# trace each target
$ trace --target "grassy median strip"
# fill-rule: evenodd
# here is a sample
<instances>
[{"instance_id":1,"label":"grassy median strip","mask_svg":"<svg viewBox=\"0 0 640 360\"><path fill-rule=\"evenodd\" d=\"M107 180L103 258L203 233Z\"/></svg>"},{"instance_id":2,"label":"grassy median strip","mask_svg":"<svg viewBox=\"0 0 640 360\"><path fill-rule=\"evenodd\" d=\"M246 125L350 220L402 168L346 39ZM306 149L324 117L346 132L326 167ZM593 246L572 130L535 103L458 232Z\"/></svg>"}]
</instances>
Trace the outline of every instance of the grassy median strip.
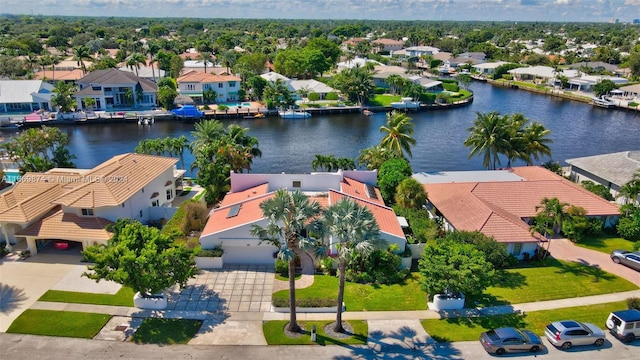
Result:
<instances>
[{"instance_id":1,"label":"grassy median strip","mask_svg":"<svg viewBox=\"0 0 640 360\"><path fill-rule=\"evenodd\" d=\"M130 307L134 306L133 301L134 292L131 288L123 287L115 294L102 294L53 290L49 290L38 299L40 301L56 302L75 303L118 306L126 306Z\"/></svg>"},{"instance_id":2,"label":"grassy median strip","mask_svg":"<svg viewBox=\"0 0 640 360\"><path fill-rule=\"evenodd\" d=\"M625 302L610 303L550 310L526 312L526 315L516 314L464 318L444 319L429 319L421 321L423 327L435 340L443 342L468 341L477 340L481 332L502 327L512 327L529 329L542 336L546 325L551 322L569 319L592 323L602 328L610 312L628 308Z\"/></svg>"},{"instance_id":3,"label":"grassy median strip","mask_svg":"<svg viewBox=\"0 0 640 360\"><path fill-rule=\"evenodd\" d=\"M367 340L368 328L366 321L356 320L349 320L347 323L353 327L353 336L346 338L333 338L327 335L324 331L325 326L335 322L336 321L300 321L299 325L305 329L304 333L300 334L300 336L295 338L290 337L285 334L284 329L288 321L269 321L263 322L263 330L266 340L269 345L309 345L313 344L326 345L359 345L366 344ZM311 339L311 329L315 324L317 333L315 344Z\"/></svg>"},{"instance_id":4,"label":"grassy median strip","mask_svg":"<svg viewBox=\"0 0 640 360\"><path fill-rule=\"evenodd\" d=\"M193 338L200 328L202 324L201 320L179 319L153 318L145 318L139 328L132 337L132 341L139 343L162 344L187 344Z\"/></svg>"},{"instance_id":5,"label":"grassy median strip","mask_svg":"<svg viewBox=\"0 0 640 360\"><path fill-rule=\"evenodd\" d=\"M9 333L15 333L39 335L82 338L93 338L111 318L111 315L104 314L43 310L27 309L11 324L7 331Z\"/></svg>"},{"instance_id":6,"label":"grassy median strip","mask_svg":"<svg viewBox=\"0 0 640 360\"><path fill-rule=\"evenodd\" d=\"M376 285L351 283L347 282L345 285L345 299L344 301L348 311L373 311L396 310L426 310L426 294L421 290L418 283L419 273L413 273L402 284L386 285ZM338 285L338 278L334 276L324 275L316 275L312 286L302 289L296 289L296 295L297 299L308 298L312 299L323 298L332 298L337 299ZM283 290L273 294L274 298L288 298L288 290Z\"/></svg>"},{"instance_id":7,"label":"grassy median strip","mask_svg":"<svg viewBox=\"0 0 640 360\"><path fill-rule=\"evenodd\" d=\"M578 297L628 291L638 289L636 285L626 280L597 268L577 263L560 261L549 259L548 266L511 269L507 270L503 273L500 285L489 288L485 291L484 298L479 299L479 306L486 306L532 302Z\"/></svg>"}]
</instances>

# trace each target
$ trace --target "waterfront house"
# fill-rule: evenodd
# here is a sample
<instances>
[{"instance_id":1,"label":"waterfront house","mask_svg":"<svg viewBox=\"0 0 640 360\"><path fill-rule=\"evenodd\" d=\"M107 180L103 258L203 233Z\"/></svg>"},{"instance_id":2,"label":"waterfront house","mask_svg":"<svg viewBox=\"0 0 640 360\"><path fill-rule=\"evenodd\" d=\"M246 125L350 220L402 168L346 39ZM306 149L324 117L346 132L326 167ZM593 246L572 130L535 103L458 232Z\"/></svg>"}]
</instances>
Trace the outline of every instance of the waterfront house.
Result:
<instances>
[{"instance_id":1,"label":"waterfront house","mask_svg":"<svg viewBox=\"0 0 640 360\"><path fill-rule=\"evenodd\" d=\"M612 82L618 86L626 84L630 81L625 78L611 76L597 75L589 75L581 74L583 75L568 79L568 84L570 89L574 89L580 91L591 91L593 86L600 82L604 80L608 80Z\"/></svg>"},{"instance_id":2,"label":"waterfront house","mask_svg":"<svg viewBox=\"0 0 640 360\"><path fill-rule=\"evenodd\" d=\"M587 217L601 218L607 227L614 226L619 216L618 207L568 180L541 167L527 166L503 170L419 173L412 175L415 179L422 183L428 195L427 206L432 217L441 216L445 230L479 231L497 241L505 244L509 253L521 259L527 254L532 257L540 241L546 240L539 234L531 234L530 225L537 212L536 208L544 198L557 198L562 202L582 207L587 211Z\"/></svg>"},{"instance_id":3,"label":"waterfront house","mask_svg":"<svg viewBox=\"0 0 640 360\"><path fill-rule=\"evenodd\" d=\"M400 50L404 47L404 41L391 39L387 38L382 38L371 41L372 52L375 53L383 52L386 53L391 53L395 51Z\"/></svg>"},{"instance_id":4,"label":"waterfront house","mask_svg":"<svg viewBox=\"0 0 640 360\"><path fill-rule=\"evenodd\" d=\"M495 73L496 68L503 65L508 63L509 62L500 61L496 62L489 62L477 64L473 65L472 68L476 71L481 74L487 75L491 75Z\"/></svg>"},{"instance_id":5,"label":"waterfront house","mask_svg":"<svg viewBox=\"0 0 640 360\"><path fill-rule=\"evenodd\" d=\"M331 92L336 92L336 90L325 84L314 79L302 80L293 80L285 76L275 72L270 72L259 75L268 82L274 82L281 79L290 92L293 99L297 100L301 100L309 94L312 93L316 93L320 95L320 99L325 99L326 95ZM301 94L307 94L304 96Z\"/></svg>"},{"instance_id":6,"label":"waterfront house","mask_svg":"<svg viewBox=\"0 0 640 360\"><path fill-rule=\"evenodd\" d=\"M552 67L546 66L533 66L529 67L523 67L514 69L507 71L513 76L514 80L521 81L530 81L537 84L541 84L554 85L555 81L558 76L564 76L568 78L573 78L579 76L579 71L567 69L558 71Z\"/></svg>"},{"instance_id":7,"label":"waterfront house","mask_svg":"<svg viewBox=\"0 0 640 360\"><path fill-rule=\"evenodd\" d=\"M439 49L434 47L428 46L414 46L410 47L404 48L408 57L412 57L431 56L436 54L441 50Z\"/></svg>"},{"instance_id":8,"label":"waterfront house","mask_svg":"<svg viewBox=\"0 0 640 360\"><path fill-rule=\"evenodd\" d=\"M28 113L40 110L49 111L51 108L51 100L53 85L40 80L0 80L0 113L6 114L9 113Z\"/></svg>"},{"instance_id":9,"label":"waterfront house","mask_svg":"<svg viewBox=\"0 0 640 360\"><path fill-rule=\"evenodd\" d=\"M78 80L82 78L84 75L81 69L65 70L59 70L56 66L56 70L50 69L41 70L35 73L34 79L43 80L48 82L53 83L60 81L70 83L74 83Z\"/></svg>"},{"instance_id":10,"label":"waterfront house","mask_svg":"<svg viewBox=\"0 0 640 360\"><path fill-rule=\"evenodd\" d=\"M20 239L25 239L28 247L32 255L52 240L64 240L81 243L83 247L97 243L105 243L111 237L104 227L120 218L130 218L145 223L151 220L169 219L175 211L171 206L176 193L176 187L185 171L176 169L176 158L127 153L115 157L91 169L53 169L45 173L27 173L10 189L0 195L0 241L15 245Z\"/></svg>"},{"instance_id":11,"label":"waterfront house","mask_svg":"<svg viewBox=\"0 0 640 360\"><path fill-rule=\"evenodd\" d=\"M569 165L569 177L578 184L584 181L589 181L606 186L614 197L617 197L621 187L633 179L634 175L640 170L640 150L635 150L569 159L565 160ZM623 205L627 199L621 197L616 200Z\"/></svg>"},{"instance_id":12,"label":"waterfront house","mask_svg":"<svg viewBox=\"0 0 640 360\"><path fill-rule=\"evenodd\" d=\"M153 81L139 77L130 72L113 69L108 69L104 70L95 70L77 81L79 89L74 96L76 99L78 109L84 109L84 99L91 98L95 101L94 109L110 111L116 109L126 109L149 108L157 106L157 86Z\"/></svg>"},{"instance_id":13,"label":"waterfront house","mask_svg":"<svg viewBox=\"0 0 640 360\"><path fill-rule=\"evenodd\" d=\"M241 89L241 78L231 75L218 75L195 71L190 71L181 76L177 80L179 95L186 95L192 98L197 103L204 103L204 96L206 92L211 91L215 92L215 102L222 103L241 100L237 92Z\"/></svg>"},{"instance_id":14,"label":"waterfront house","mask_svg":"<svg viewBox=\"0 0 640 360\"><path fill-rule=\"evenodd\" d=\"M259 206L263 202L273 197L278 189L299 190L324 207L334 204L343 199L348 199L368 208L373 214L380 228L382 238L390 244L398 244L400 249L405 249L406 239L393 209L385 205L376 184L377 171L339 171L334 173L288 174L265 174L231 173L231 190L222 201L219 207L213 210L200 237L200 245L206 249L221 245L224 250L224 263L241 264L273 264L274 254L277 250L273 245L260 242L258 238L250 234L251 225L258 224L265 227L268 222ZM328 239L332 254L336 251L333 239Z\"/></svg>"}]
</instances>

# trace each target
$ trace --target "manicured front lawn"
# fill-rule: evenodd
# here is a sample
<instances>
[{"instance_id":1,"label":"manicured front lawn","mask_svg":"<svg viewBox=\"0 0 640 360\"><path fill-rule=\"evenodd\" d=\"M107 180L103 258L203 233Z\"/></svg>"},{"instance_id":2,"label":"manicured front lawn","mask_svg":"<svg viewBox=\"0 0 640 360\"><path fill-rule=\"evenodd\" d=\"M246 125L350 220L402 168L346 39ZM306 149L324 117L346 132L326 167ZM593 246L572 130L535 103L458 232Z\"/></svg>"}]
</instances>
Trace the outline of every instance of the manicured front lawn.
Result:
<instances>
[{"instance_id":1,"label":"manicured front lawn","mask_svg":"<svg viewBox=\"0 0 640 360\"><path fill-rule=\"evenodd\" d=\"M134 292L131 288L123 287L115 294L101 294L53 290L49 290L37 300L41 301L75 303L120 306L126 306L130 307L134 306L133 301Z\"/></svg>"},{"instance_id":2,"label":"manicured front lawn","mask_svg":"<svg viewBox=\"0 0 640 360\"><path fill-rule=\"evenodd\" d=\"M631 251L633 251L634 242L617 237L610 237L604 235L600 236L595 236L587 237L576 244L578 246L585 248L602 252L608 254L610 254L613 250L620 249Z\"/></svg>"},{"instance_id":3,"label":"manicured front lawn","mask_svg":"<svg viewBox=\"0 0 640 360\"><path fill-rule=\"evenodd\" d=\"M511 269L504 271L502 285L489 288L485 291L485 297L479 300L481 306L487 306L505 304L512 304L569 298L628 291L639 288L631 282L599 269L572 262L563 262L550 259L546 261L549 266Z\"/></svg>"},{"instance_id":4,"label":"manicured front lawn","mask_svg":"<svg viewBox=\"0 0 640 360\"><path fill-rule=\"evenodd\" d=\"M351 283L347 282L345 286L345 304L348 311L361 311L422 310L426 309L426 295L420 288L418 283L419 273L412 273L408 279L402 284L388 285L368 285ZM338 278L334 276L324 275L316 275L312 286L302 289L296 289L296 298L328 298L337 299L338 285ZM288 290L282 290L273 295L274 298L288 298Z\"/></svg>"},{"instance_id":5,"label":"manicured front lawn","mask_svg":"<svg viewBox=\"0 0 640 360\"><path fill-rule=\"evenodd\" d=\"M473 318L439 319L427 319L421 321L423 327L435 340L449 342L478 340L481 332L501 327L513 327L529 329L542 336L546 325L551 322L570 319L592 323L602 328L610 312L628 308L625 302L615 302L602 304L550 310L526 312L527 315L515 314L479 317Z\"/></svg>"},{"instance_id":6,"label":"manicured front lawn","mask_svg":"<svg viewBox=\"0 0 640 360\"><path fill-rule=\"evenodd\" d=\"M180 319L152 318L145 318L139 328L132 337L132 341L139 343L164 344L187 344L195 335L201 326L203 322L198 320Z\"/></svg>"},{"instance_id":7,"label":"manicured front lawn","mask_svg":"<svg viewBox=\"0 0 640 360\"><path fill-rule=\"evenodd\" d=\"M111 318L111 315L104 314L58 311L27 309L11 324L7 331L9 333L15 333L65 337L88 338L93 338Z\"/></svg>"},{"instance_id":8,"label":"manicured front lawn","mask_svg":"<svg viewBox=\"0 0 640 360\"><path fill-rule=\"evenodd\" d=\"M363 345L367 343L368 327L366 321L356 320L351 320L347 322L353 327L353 336L346 338L330 338L324 331L324 327L336 321L305 321L299 322L299 325L305 329L304 334L299 337L295 338L288 337L284 332L284 328L289 321L284 321L269 321L263 322L263 330L266 340L269 345L309 345L314 343L311 339L311 329L315 324L317 333L316 339L316 343L320 345Z\"/></svg>"},{"instance_id":9,"label":"manicured front lawn","mask_svg":"<svg viewBox=\"0 0 640 360\"><path fill-rule=\"evenodd\" d=\"M401 100L401 96L399 95L379 94L375 94L373 98L368 100L368 105L373 106L389 106L393 102L397 102Z\"/></svg>"}]
</instances>

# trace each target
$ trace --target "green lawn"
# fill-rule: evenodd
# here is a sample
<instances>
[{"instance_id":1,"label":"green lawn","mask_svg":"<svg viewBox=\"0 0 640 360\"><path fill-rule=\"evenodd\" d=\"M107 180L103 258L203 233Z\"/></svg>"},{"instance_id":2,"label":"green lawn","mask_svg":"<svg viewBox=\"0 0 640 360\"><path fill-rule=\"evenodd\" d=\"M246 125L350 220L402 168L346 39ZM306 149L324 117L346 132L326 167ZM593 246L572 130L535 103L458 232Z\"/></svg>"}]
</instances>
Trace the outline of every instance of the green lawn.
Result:
<instances>
[{"instance_id":1,"label":"green lawn","mask_svg":"<svg viewBox=\"0 0 640 360\"><path fill-rule=\"evenodd\" d=\"M523 303L586 296L635 290L637 286L626 280L599 269L571 262L563 262L550 259L547 267L532 267L512 269L507 270L503 273L501 286L490 287L486 290L483 298L479 300L481 306Z\"/></svg>"},{"instance_id":2,"label":"green lawn","mask_svg":"<svg viewBox=\"0 0 640 360\"><path fill-rule=\"evenodd\" d=\"M347 282L345 286L345 304L348 311L359 311L422 310L426 309L426 297L424 292L420 288L418 283L419 273L412 273L410 277L402 284L388 285L368 285L351 283ZM316 275L312 286L302 289L296 289L296 298L330 298L337 299L338 283L338 278L334 276L324 275ZM282 290L273 295L274 298L288 298L288 290Z\"/></svg>"},{"instance_id":3,"label":"green lawn","mask_svg":"<svg viewBox=\"0 0 640 360\"><path fill-rule=\"evenodd\" d=\"M589 249L599 251L604 253L609 254L614 250L619 249L633 251L634 242L617 237L609 237L604 235L602 236L594 236L588 237L575 244L578 246Z\"/></svg>"},{"instance_id":4,"label":"green lawn","mask_svg":"<svg viewBox=\"0 0 640 360\"><path fill-rule=\"evenodd\" d=\"M38 310L27 309L11 324L7 331L9 333L16 333L51 336L85 338L93 338L111 318L111 315L90 313L60 311Z\"/></svg>"},{"instance_id":5,"label":"green lawn","mask_svg":"<svg viewBox=\"0 0 640 360\"><path fill-rule=\"evenodd\" d=\"M551 322L568 319L592 323L602 328L610 312L628 308L625 302L615 302L602 304L551 310L527 312L525 316L517 314L478 317L474 318L440 319L429 319L420 321L424 328L435 340L444 342L467 341L477 340L481 332L501 327L513 327L529 329L542 336L546 325Z\"/></svg>"},{"instance_id":6,"label":"green lawn","mask_svg":"<svg viewBox=\"0 0 640 360\"><path fill-rule=\"evenodd\" d=\"M367 104L370 106L389 106L393 102L397 102L401 100L401 96L399 95L379 94L375 94L373 98L368 100Z\"/></svg>"},{"instance_id":7,"label":"green lawn","mask_svg":"<svg viewBox=\"0 0 640 360\"><path fill-rule=\"evenodd\" d=\"M145 318L140 326L131 339L137 343L166 344L187 344L195 335L201 326L203 322L198 320L180 319L152 318Z\"/></svg>"},{"instance_id":8,"label":"green lawn","mask_svg":"<svg viewBox=\"0 0 640 360\"><path fill-rule=\"evenodd\" d=\"M76 303L101 305L124 306L133 307L133 300L134 292L131 288L123 287L115 294L98 294L92 293L74 292L53 290L49 290L38 299L40 301Z\"/></svg>"},{"instance_id":9,"label":"green lawn","mask_svg":"<svg viewBox=\"0 0 640 360\"><path fill-rule=\"evenodd\" d=\"M347 321L353 328L354 335L348 338L341 339L328 337L324 331L325 326L336 321L303 321L298 323L306 330L302 336L295 338L288 337L284 332L284 327L289 321L269 321L263 322L263 330L266 340L269 345L306 345L315 344L311 340L310 332L313 325L315 325L317 332L316 343L320 345L361 345L366 344L367 340L368 328L366 321L356 320Z\"/></svg>"}]
</instances>

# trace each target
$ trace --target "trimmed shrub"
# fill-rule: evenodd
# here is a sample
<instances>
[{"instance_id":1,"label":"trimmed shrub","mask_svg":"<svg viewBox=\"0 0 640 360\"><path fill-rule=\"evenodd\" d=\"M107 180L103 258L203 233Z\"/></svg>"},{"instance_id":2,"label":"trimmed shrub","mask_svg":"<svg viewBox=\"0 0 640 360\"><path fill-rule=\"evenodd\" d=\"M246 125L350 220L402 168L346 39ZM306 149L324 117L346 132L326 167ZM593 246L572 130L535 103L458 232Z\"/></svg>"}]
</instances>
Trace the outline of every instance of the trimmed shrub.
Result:
<instances>
[{"instance_id":1,"label":"trimmed shrub","mask_svg":"<svg viewBox=\"0 0 640 360\"><path fill-rule=\"evenodd\" d=\"M375 94L384 94L387 90L385 88L381 87L376 87L374 91Z\"/></svg>"},{"instance_id":2,"label":"trimmed shrub","mask_svg":"<svg viewBox=\"0 0 640 360\"><path fill-rule=\"evenodd\" d=\"M428 103L430 104L435 102L436 98L436 94L432 93L424 92L421 94L420 95L419 100L423 103Z\"/></svg>"},{"instance_id":3,"label":"trimmed shrub","mask_svg":"<svg viewBox=\"0 0 640 360\"><path fill-rule=\"evenodd\" d=\"M443 88L448 91L454 92L458 92L460 90L458 85L457 84L449 83L443 83Z\"/></svg>"},{"instance_id":4,"label":"trimmed shrub","mask_svg":"<svg viewBox=\"0 0 640 360\"><path fill-rule=\"evenodd\" d=\"M204 249L200 248L200 249L196 251L196 256L201 257L222 257L224 250L219 246L217 246L211 249Z\"/></svg>"},{"instance_id":5,"label":"trimmed shrub","mask_svg":"<svg viewBox=\"0 0 640 360\"><path fill-rule=\"evenodd\" d=\"M337 299L323 298L296 298L296 307L335 307L337 303ZM274 307L289 308L289 298L287 297L285 298L275 298L271 301Z\"/></svg>"},{"instance_id":6,"label":"trimmed shrub","mask_svg":"<svg viewBox=\"0 0 640 360\"><path fill-rule=\"evenodd\" d=\"M347 262L347 266L345 274L346 281L359 283L382 284L395 284L404 281L410 273L409 269L398 270L402 262L400 256L395 254L391 251L385 250L376 250L367 256L360 254L356 254Z\"/></svg>"},{"instance_id":7,"label":"trimmed shrub","mask_svg":"<svg viewBox=\"0 0 640 360\"><path fill-rule=\"evenodd\" d=\"M229 106L222 104L217 106L217 110L221 111L225 111L229 109Z\"/></svg>"},{"instance_id":8,"label":"trimmed shrub","mask_svg":"<svg viewBox=\"0 0 640 360\"><path fill-rule=\"evenodd\" d=\"M275 272L280 274L282 275L286 275L288 272L288 267L289 265L287 261L280 259L276 259L275 262Z\"/></svg>"},{"instance_id":9,"label":"trimmed shrub","mask_svg":"<svg viewBox=\"0 0 640 360\"><path fill-rule=\"evenodd\" d=\"M640 298L635 297L631 297L626 300L628 308L631 309L633 309L640 310Z\"/></svg>"},{"instance_id":10,"label":"trimmed shrub","mask_svg":"<svg viewBox=\"0 0 640 360\"><path fill-rule=\"evenodd\" d=\"M311 101L316 101L320 100L320 96L319 94L315 92L312 92L308 94L308 100Z\"/></svg>"},{"instance_id":11,"label":"trimmed shrub","mask_svg":"<svg viewBox=\"0 0 640 360\"><path fill-rule=\"evenodd\" d=\"M335 92L329 92L325 97L326 100L330 100L330 101L334 100L338 100L338 94Z\"/></svg>"}]
</instances>

